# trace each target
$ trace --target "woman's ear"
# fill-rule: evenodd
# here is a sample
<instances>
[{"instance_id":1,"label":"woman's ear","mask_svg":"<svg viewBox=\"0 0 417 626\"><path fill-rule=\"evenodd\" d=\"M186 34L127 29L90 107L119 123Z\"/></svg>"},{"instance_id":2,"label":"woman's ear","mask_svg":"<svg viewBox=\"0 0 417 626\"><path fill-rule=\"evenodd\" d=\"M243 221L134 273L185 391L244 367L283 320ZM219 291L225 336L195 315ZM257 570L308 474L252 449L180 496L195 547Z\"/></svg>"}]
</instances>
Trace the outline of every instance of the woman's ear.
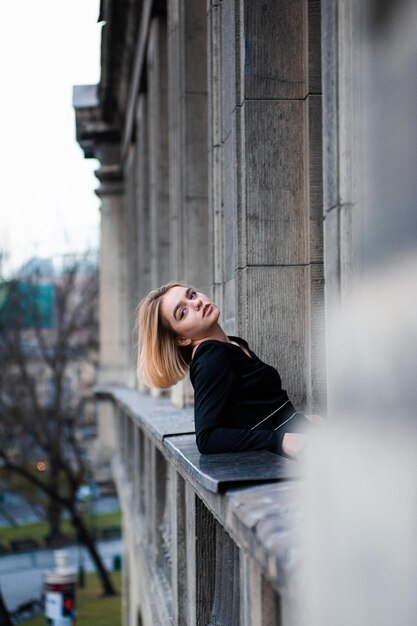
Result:
<instances>
[{"instance_id":1,"label":"woman's ear","mask_svg":"<svg viewBox=\"0 0 417 626\"><path fill-rule=\"evenodd\" d=\"M191 339L183 337L176 337L176 341L175 339L177 345L183 347L190 345L192 341Z\"/></svg>"}]
</instances>

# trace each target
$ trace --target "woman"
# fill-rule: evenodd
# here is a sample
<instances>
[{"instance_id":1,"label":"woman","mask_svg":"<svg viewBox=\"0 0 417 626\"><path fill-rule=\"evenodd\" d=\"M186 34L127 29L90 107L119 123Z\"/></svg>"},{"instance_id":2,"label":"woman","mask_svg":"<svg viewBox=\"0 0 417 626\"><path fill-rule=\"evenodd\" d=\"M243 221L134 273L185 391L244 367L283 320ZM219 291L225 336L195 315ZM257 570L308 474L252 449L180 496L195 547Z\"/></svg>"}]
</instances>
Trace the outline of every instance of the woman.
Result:
<instances>
[{"instance_id":1,"label":"woman","mask_svg":"<svg viewBox=\"0 0 417 626\"><path fill-rule=\"evenodd\" d=\"M214 453L264 449L291 457L297 456L305 442L304 432L309 423L305 416L294 408L281 384L280 376L274 368L262 362L243 339L226 335L219 323L220 309L205 295L186 285L179 283L170 283L153 291L140 302L138 317L138 376L147 385L162 388L169 387L181 380L189 370L195 396L195 425L197 446L200 452L207 454Z\"/></svg>"}]
</instances>

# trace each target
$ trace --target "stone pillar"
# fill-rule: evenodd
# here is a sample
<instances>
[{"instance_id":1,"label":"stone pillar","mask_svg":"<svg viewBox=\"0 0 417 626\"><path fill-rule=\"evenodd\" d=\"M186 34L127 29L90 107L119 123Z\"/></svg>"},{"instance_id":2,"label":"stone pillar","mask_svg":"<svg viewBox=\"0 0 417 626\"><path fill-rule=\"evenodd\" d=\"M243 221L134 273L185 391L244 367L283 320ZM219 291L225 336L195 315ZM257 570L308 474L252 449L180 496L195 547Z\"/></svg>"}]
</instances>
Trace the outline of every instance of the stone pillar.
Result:
<instances>
[{"instance_id":1,"label":"stone pillar","mask_svg":"<svg viewBox=\"0 0 417 626\"><path fill-rule=\"evenodd\" d=\"M137 261L136 286L137 299L136 305L151 291L151 243L149 193L150 186L149 175L149 158L148 141L149 137L148 126L148 97L146 93L141 93L138 98L136 121L136 135L134 177L134 197L136 220L136 238L137 244L136 257ZM146 386L140 381L136 380L139 389L144 390ZM133 341L137 343L137 334L133 333ZM134 354L137 359L137 347L134 346L135 350Z\"/></svg>"},{"instance_id":2,"label":"stone pillar","mask_svg":"<svg viewBox=\"0 0 417 626\"><path fill-rule=\"evenodd\" d=\"M302 499L309 504L305 516L308 526L301 534L310 544L301 548L309 568L301 578L313 581L301 602L305 605L308 626L359 623L375 626L389 624L399 614L404 625L414 623L417 607L416 594L403 582L417 579L416 542L416 494L417 423L415 418L417 355L416 279L417 267L417 191L415 167L417 156L416 100L417 96L417 4L411 0L395 2L327 0L323 3L324 131L326 277L329 425L310 450L307 489Z\"/></svg>"},{"instance_id":3,"label":"stone pillar","mask_svg":"<svg viewBox=\"0 0 417 626\"><path fill-rule=\"evenodd\" d=\"M363 60L361 52L363 45L364 3L356 1L345 3L323 0L323 43L322 47L323 61L323 178L325 257L325 286L327 320L331 319L335 307L342 307L348 297L360 269L361 261L360 244L363 207L363 187L361 179L363 167L363 152L361 144L364 130L362 125L363 111L360 103L363 98ZM333 357L338 360L338 355L333 353L330 343L328 353L328 395L329 411L333 414L333 385L331 380L334 369Z\"/></svg>"},{"instance_id":4,"label":"stone pillar","mask_svg":"<svg viewBox=\"0 0 417 626\"><path fill-rule=\"evenodd\" d=\"M190 0L168 0L168 52L169 116L169 169L170 191L171 257L171 279L184 281L207 293L211 292L211 280L209 266L207 171L207 17L205 4ZM192 400L192 387L187 379L173 390L172 398L176 405L182 405Z\"/></svg>"},{"instance_id":5,"label":"stone pillar","mask_svg":"<svg viewBox=\"0 0 417 626\"><path fill-rule=\"evenodd\" d=\"M168 175L168 122L167 99L167 85L166 18L162 16L153 17L150 27L147 54L147 72L148 114L149 186L150 232L151 287L155 288L169 281L171 277L170 264L169 186Z\"/></svg>"},{"instance_id":6,"label":"stone pillar","mask_svg":"<svg viewBox=\"0 0 417 626\"><path fill-rule=\"evenodd\" d=\"M124 166L125 194L124 203L125 209L126 264L127 309L128 354L129 364L129 368L131 372L130 378L133 385L136 380L137 350L133 337L133 333L135 324L135 312L137 307L139 295L139 284L138 275L140 270L139 265L138 232L138 217L136 192L137 188L137 178L138 174L137 165L137 144L131 144Z\"/></svg>"},{"instance_id":7,"label":"stone pillar","mask_svg":"<svg viewBox=\"0 0 417 626\"><path fill-rule=\"evenodd\" d=\"M323 277L322 254L320 24L319 3L302 0L272 0L262 3L262 11L255 0L243 0L239 3L212 3L210 8L211 106L211 209L213 228L215 282L223 285L223 319L227 332L242 334L265 360L276 365L296 406L315 410L323 401Z\"/></svg>"},{"instance_id":8,"label":"stone pillar","mask_svg":"<svg viewBox=\"0 0 417 626\"><path fill-rule=\"evenodd\" d=\"M127 291L127 262L126 231L123 186L120 168L116 165L106 165L104 160L100 159L102 164L97 174L102 186L96 191L101 200L100 302L99 306L100 332L100 384L126 384L130 382L126 380L129 361L129 343Z\"/></svg>"},{"instance_id":9,"label":"stone pillar","mask_svg":"<svg viewBox=\"0 0 417 626\"><path fill-rule=\"evenodd\" d=\"M171 257L173 276L206 291L210 288L208 261L207 161L207 15L204 3L197 3L192 0L172 0L168 3L169 29L169 77L170 193L170 209L173 246Z\"/></svg>"},{"instance_id":10,"label":"stone pillar","mask_svg":"<svg viewBox=\"0 0 417 626\"><path fill-rule=\"evenodd\" d=\"M138 274L137 278L138 300L142 299L151 290L150 243L150 213L149 208L148 147L148 112L147 95L143 93L139 95L138 102L136 122L136 159L135 172L136 190L135 195L136 201L137 223L137 236L138 248L137 252L138 260Z\"/></svg>"},{"instance_id":11,"label":"stone pillar","mask_svg":"<svg viewBox=\"0 0 417 626\"><path fill-rule=\"evenodd\" d=\"M101 184L96 193L101 198L101 236L100 259L99 308L99 331L100 345L98 379L98 385L118 384L129 385L133 383L129 359L129 339L126 271L127 267L126 248L126 229L123 198L124 188L120 169L115 158L117 147L110 145L106 146L102 145L98 149L101 166L96 174ZM100 403L99 414L99 456L104 457L114 449L115 441L113 418L113 409L110 404Z\"/></svg>"},{"instance_id":12,"label":"stone pillar","mask_svg":"<svg viewBox=\"0 0 417 626\"><path fill-rule=\"evenodd\" d=\"M226 330L223 302L223 260L225 256L224 246L223 209L223 165L222 158L223 154L222 143L222 93L223 89L222 76L222 9L221 3L212 2L208 14L208 140L208 158L209 162L208 175L209 225L209 260L211 275L213 298L223 315L222 320Z\"/></svg>"}]
</instances>

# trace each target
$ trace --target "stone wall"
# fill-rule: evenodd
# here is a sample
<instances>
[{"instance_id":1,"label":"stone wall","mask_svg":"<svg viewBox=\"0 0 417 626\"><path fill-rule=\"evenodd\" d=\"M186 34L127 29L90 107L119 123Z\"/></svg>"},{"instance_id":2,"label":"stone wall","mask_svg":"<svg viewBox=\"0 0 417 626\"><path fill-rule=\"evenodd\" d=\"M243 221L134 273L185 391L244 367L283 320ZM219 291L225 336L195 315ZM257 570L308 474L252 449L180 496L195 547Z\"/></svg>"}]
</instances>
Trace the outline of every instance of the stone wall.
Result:
<instances>
[{"instance_id":1,"label":"stone wall","mask_svg":"<svg viewBox=\"0 0 417 626\"><path fill-rule=\"evenodd\" d=\"M101 143L108 138L102 129L103 121L118 129L111 166L120 170L124 190L112 219L119 222L120 254L124 255L127 293L113 302L123 306L128 339L125 366L134 380L135 357L131 333L137 301L151 289L170 280L184 280L211 294L220 306L226 332L243 335L260 356L277 367L296 406L314 412L325 408L324 360L320 34L320 4L316 2L263 2L261 11L256 1L199 3L191 0L170 0L166 3L144 2L133 41L127 19L117 21L118 5L108 2L103 38L101 101L97 116L102 119L94 137L98 157ZM105 294L106 275L119 270L107 268L106 259L116 254L113 242L103 236L103 302L112 297ZM171 392L175 404L192 403L191 387L187 382ZM103 342L116 335L103 305ZM132 69L127 81L126 64Z\"/></svg>"}]
</instances>

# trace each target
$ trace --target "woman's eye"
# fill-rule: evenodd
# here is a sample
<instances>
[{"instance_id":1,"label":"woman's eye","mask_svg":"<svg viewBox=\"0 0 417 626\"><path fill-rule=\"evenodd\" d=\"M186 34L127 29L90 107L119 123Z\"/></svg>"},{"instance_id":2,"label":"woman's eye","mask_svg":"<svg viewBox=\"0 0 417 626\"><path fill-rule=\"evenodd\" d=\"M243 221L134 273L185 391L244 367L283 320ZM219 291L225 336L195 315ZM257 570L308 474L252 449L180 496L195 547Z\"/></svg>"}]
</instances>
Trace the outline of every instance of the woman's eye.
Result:
<instances>
[{"instance_id":1,"label":"woman's eye","mask_svg":"<svg viewBox=\"0 0 417 626\"><path fill-rule=\"evenodd\" d=\"M192 300L197 294L195 291L192 291L190 296Z\"/></svg>"},{"instance_id":2,"label":"woman's eye","mask_svg":"<svg viewBox=\"0 0 417 626\"><path fill-rule=\"evenodd\" d=\"M182 319L185 314L186 309L185 308L181 310L179 319Z\"/></svg>"}]
</instances>

